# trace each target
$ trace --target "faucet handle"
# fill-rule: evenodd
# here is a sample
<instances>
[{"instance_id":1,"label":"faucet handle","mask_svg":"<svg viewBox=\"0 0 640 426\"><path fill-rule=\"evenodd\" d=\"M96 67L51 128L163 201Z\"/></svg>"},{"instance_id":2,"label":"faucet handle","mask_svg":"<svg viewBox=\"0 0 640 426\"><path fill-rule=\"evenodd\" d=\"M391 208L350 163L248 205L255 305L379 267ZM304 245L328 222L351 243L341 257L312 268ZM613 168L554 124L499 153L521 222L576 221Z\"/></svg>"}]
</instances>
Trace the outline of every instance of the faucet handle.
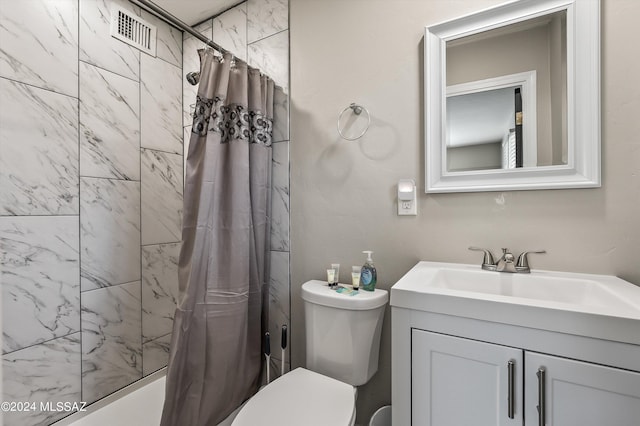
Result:
<instances>
[{"instance_id":1,"label":"faucet handle","mask_svg":"<svg viewBox=\"0 0 640 426\"><path fill-rule=\"evenodd\" d=\"M484 255L482 265L482 269L489 270L495 270L495 263L494 258L490 250L482 248L471 246L467 249L474 251L480 251L484 252Z\"/></svg>"},{"instance_id":2,"label":"faucet handle","mask_svg":"<svg viewBox=\"0 0 640 426\"><path fill-rule=\"evenodd\" d=\"M508 248L502 248L503 254L501 260L504 260L506 262L511 263L513 262L515 258L513 254L510 252Z\"/></svg>"},{"instance_id":3,"label":"faucet handle","mask_svg":"<svg viewBox=\"0 0 640 426\"><path fill-rule=\"evenodd\" d=\"M528 258L527 256L529 253L542 254L546 253L546 250L534 250L532 251L526 251L522 253L519 255L516 263L516 267L519 271L520 272L530 272L530 268L528 262Z\"/></svg>"}]
</instances>

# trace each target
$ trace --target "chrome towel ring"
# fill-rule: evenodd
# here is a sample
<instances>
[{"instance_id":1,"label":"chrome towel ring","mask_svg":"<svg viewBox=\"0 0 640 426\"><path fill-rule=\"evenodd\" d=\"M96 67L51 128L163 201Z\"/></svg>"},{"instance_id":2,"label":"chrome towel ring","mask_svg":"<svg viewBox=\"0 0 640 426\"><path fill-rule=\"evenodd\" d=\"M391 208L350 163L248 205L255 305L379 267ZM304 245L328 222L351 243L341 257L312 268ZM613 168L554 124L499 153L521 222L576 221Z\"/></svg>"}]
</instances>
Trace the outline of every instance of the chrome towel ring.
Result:
<instances>
[{"instance_id":1,"label":"chrome towel ring","mask_svg":"<svg viewBox=\"0 0 640 426\"><path fill-rule=\"evenodd\" d=\"M350 105L343 109L338 118L337 123L337 130L340 136L344 139L349 141L353 141L358 139L362 137L367 131L371 123L371 119L369 111L363 106L353 103L350 104ZM344 115L348 110L352 110L355 115L360 115L364 111L367 116L367 124L363 131L357 136L351 138L344 135L340 127L341 121Z\"/></svg>"}]
</instances>

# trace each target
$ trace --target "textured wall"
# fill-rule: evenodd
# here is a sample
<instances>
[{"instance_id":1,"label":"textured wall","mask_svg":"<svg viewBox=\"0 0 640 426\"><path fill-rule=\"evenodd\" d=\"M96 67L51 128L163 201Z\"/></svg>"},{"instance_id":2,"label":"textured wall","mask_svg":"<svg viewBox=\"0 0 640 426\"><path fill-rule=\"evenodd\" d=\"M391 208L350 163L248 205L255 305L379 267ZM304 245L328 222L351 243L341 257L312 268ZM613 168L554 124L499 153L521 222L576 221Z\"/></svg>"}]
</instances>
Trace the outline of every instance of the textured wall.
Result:
<instances>
[{"instance_id":1,"label":"textured wall","mask_svg":"<svg viewBox=\"0 0 640 426\"><path fill-rule=\"evenodd\" d=\"M0 251L3 304L3 401L95 401L165 366L177 291L177 261L181 231L182 191L182 33L123 0L32 0L21 2L3 2L0 12L0 92ZM155 59L109 36L110 5L119 5L158 26L158 47ZM47 424L69 413L35 412L5 413L5 425Z\"/></svg>"},{"instance_id":2,"label":"textured wall","mask_svg":"<svg viewBox=\"0 0 640 426\"><path fill-rule=\"evenodd\" d=\"M496 251L505 246L517 252L527 249L546 248L547 254L530 258L533 268L617 275L640 286L640 141L640 123L636 118L640 109L640 92L636 84L626 84L629 76L640 75L640 57L630 54L629 41L640 38L636 18L640 13L640 3L634 0L602 0L602 123L603 185L600 189L499 192L424 195L423 64L423 27L497 4L502 0L406 0L400 1L366 0L291 0L291 168L292 322L294 326L292 366L304 365L304 319L299 286L308 279L322 279L326 265L337 260L344 265L363 264L362 250L373 249L381 288L389 288L419 260L445 261L480 264L479 254L466 250L469 245L487 246ZM375 408L390 402L390 315L386 315L379 371L370 383L361 388L358 397L358 422L364 424ZM340 140L335 129L337 114L351 102L359 102L371 110L373 124L365 137L356 143ZM418 217L396 216L396 186L400 178L415 178L418 184Z\"/></svg>"}]
</instances>

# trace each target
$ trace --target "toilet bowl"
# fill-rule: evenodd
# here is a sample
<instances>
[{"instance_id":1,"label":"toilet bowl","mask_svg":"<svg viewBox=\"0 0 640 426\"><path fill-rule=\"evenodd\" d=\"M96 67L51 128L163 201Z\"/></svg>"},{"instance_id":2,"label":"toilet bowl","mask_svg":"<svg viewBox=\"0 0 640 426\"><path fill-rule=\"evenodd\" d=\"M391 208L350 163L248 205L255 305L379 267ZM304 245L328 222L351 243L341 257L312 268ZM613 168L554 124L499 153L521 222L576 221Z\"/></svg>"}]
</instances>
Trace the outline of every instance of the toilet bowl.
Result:
<instances>
[{"instance_id":1,"label":"toilet bowl","mask_svg":"<svg viewBox=\"0 0 640 426\"><path fill-rule=\"evenodd\" d=\"M236 426L276 425L281 426L325 426L330 425L353 426L355 422L355 388L350 385L303 368L298 368L275 380L261 390L248 401L240 411L231 426Z\"/></svg>"},{"instance_id":2,"label":"toilet bowl","mask_svg":"<svg viewBox=\"0 0 640 426\"><path fill-rule=\"evenodd\" d=\"M325 282L312 280L302 285L302 296L305 306L305 320L307 357L306 368L298 368L266 385L242 407L231 426L354 426L356 416L355 406L358 386L368 382L377 370L381 331L385 306L388 300L388 291L378 289L373 292L361 291L357 294L339 293L327 286Z\"/></svg>"}]
</instances>

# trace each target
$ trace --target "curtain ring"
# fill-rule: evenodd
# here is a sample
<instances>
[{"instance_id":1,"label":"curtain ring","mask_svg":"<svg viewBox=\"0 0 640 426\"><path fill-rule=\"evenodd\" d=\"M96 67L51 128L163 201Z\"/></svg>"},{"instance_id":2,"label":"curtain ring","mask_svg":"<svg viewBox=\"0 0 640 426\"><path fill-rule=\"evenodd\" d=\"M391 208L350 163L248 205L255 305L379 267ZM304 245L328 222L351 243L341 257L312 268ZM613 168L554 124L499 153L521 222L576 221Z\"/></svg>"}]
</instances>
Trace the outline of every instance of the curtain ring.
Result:
<instances>
[{"instance_id":1,"label":"curtain ring","mask_svg":"<svg viewBox=\"0 0 640 426\"><path fill-rule=\"evenodd\" d=\"M343 109L338 118L337 123L337 130L340 136L344 139L348 141L353 141L358 139L362 137L367 132L371 122L370 112L363 106L353 103L350 104L350 105ZM363 131L357 136L352 138L346 137L342 132L340 128L341 121L344 115L348 110L352 110L355 115L360 115L364 111L367 116L367 124Z\"/></svg>"}]
</instances>

